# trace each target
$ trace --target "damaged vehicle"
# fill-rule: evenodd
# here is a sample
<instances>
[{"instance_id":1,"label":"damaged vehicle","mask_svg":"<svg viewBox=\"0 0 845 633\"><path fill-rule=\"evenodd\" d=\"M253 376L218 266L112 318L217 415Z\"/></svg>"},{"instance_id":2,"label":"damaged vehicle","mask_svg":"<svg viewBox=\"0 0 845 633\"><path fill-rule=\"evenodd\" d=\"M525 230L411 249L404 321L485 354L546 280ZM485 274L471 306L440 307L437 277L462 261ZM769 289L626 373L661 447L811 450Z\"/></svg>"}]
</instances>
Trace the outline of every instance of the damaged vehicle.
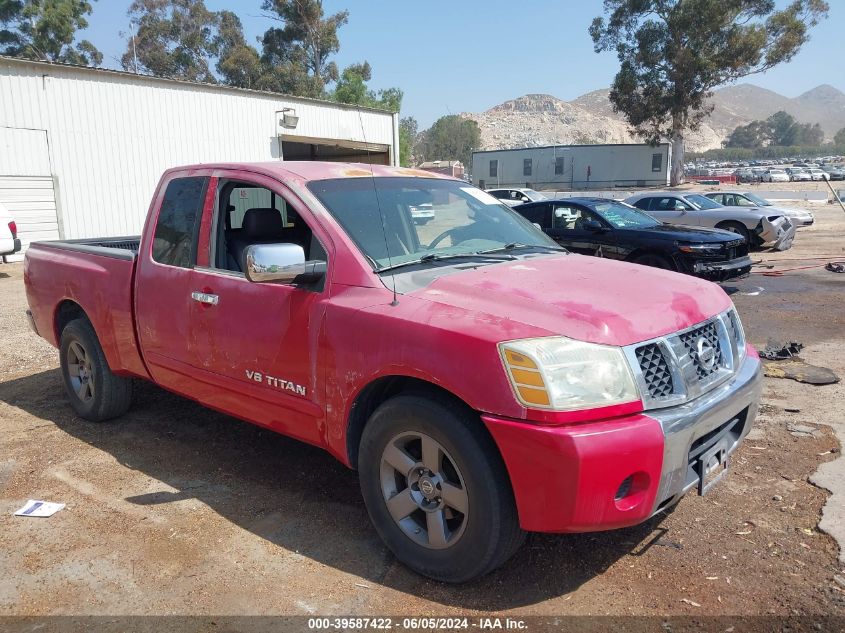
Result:
<instances>
[{"instance_id":1,"label":"damaged vehicle","mask_svg":"<svg viewBox=\"0 0 845 633\"><path fill-rule=\"evenodd\" d=\"M277 161L262 163L215 163L174 168L165 172L153 197L141 235L34 243L25 254L24 276L31 328L58 349L61 382L73 411L87 421L104 422L129 410L136 380L145 380L218 411L317 446L359 474L361 495L376 532L398 559L420 574L445 582L468 582L500 566L518 550L527 532L563 533L608 530L640 524L671 507L692 490L704 495L730 472L730 457L753 427L762 389L761 364L728 294L714 283L653 268L569 253L498 199L462 181L425 172L385 166L328 162ZM425 225L415 224L410 208L430 198L438 219ZM284 507L279 522L296 521L296 508ZM323 538L347 538L341 524Z\"/></svg>"},{"instance_id":2,"label":"damaged vehicle","mask_svg":"<svg viewBox=\"0 0 845 633\"><path fill-rule=\"evenodd\" d=\"M732 232L666 224L625 203L601 198L575 197L519 205L513 209L533 223L541 227L545 233L566 249L577 253L625 261L688 274L717 282L730 280L748 275L752 265L746 241Z\"/></svg>"},{"instance_id":3,"label":"damaged vehicle","mask_svg":"<svg viewBox=\"0 0 845 633\"><path fill-rule=\"evenodd\" d=\"M814 216L810 211L799 209L776 206L770 201L752 192L738 191L720 191L703 194L707 197L724 206L758 210L784 214L797 228L814 224Z\"/></svg>"},{"instance_id":4,"label":"damaged vehicle","mask_svg":"<svg viewBox=\"0 0 845 633\"><path fill-rule=\"evenodd\" d=\"M645 211L654 217L667 223L727 230L742 236L751 247L764 247L779 250L786 250L791 247L795 234L796 227L784 213L770 212L762 209L748 210L724 206L701 194L689 192L647 192L628 197L625 202Z\"/></svg>"}]
</instances>

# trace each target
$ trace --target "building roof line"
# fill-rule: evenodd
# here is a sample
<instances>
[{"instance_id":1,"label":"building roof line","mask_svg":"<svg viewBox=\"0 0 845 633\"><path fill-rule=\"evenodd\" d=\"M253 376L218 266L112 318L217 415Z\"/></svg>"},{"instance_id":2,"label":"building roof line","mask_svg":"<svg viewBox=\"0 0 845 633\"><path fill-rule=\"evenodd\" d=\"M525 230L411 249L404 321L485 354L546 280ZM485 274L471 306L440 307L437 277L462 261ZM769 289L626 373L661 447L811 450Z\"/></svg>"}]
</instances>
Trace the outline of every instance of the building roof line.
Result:
<instances>
[{"instance_id":1,"label":"building roof line","mask_svg":"<svg viewBox=\"0 0 845 633\"><path fill-rule=\"evenodd\" d=\"M647 143L623 143L571 144L569 145L563 144L536 146L517 148L507 148L491 150L479 150L471 152L475 154L514 151L520 151L546 149L575 148L592 147L651 147L655 148L669 146L669 142L662 142L655 145L651 145Z\"/></svg>"},{"instance_id":2,"label":"building roof line","mask_svg":"<svg viewBox=\"0 0 845 633\"><path fill-rule=\"evenodd\" d=\"M388 110L309 97L291 95L283 93L231 86L220 84L215 84L178 79L111 69L63 63L27 59L0 55L0 63L9 63L13 65L34 66L41 68L48 68L80 71L138 81L150 81L196 87L213 91L252 95L266 97L271 97L281 100L293 100L331 106L354 111L366 111L381 114L396 114Z\"/></svg>"}]
</instances>

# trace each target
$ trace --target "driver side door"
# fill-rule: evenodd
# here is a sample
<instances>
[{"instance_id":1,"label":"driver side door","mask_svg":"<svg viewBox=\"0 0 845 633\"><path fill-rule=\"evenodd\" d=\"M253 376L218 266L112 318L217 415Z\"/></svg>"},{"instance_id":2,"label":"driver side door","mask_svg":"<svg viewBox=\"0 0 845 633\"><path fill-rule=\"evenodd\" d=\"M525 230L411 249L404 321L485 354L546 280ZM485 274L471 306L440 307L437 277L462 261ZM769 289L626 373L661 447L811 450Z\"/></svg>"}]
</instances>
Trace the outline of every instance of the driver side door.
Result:
<instances>
[{"instance_id":1,"label":"driver side door","mask_svg":"<svg viewBox=\"0 0 845 633\"><path fill-rule=\"evenodd\" d=\"M321 366L316 357L330 286L330 263L322 284L308 287L249 281L241 270L240 258L226 257L227 241L294 243L303 247L306 258L331 260L331 244L300 200L276 180L249 173L221 170L215 173L216 199L213 208L207 208L201 226L197 264L192 273L189 342L200 382L193 396L208 406L312 443L319 443L324 407L323 377L314 371ZM247 233L246 217L257 210L266 216L275 209L280 217L266 230L273 234Z\"/></svg>"},{"instance_id":2,"label":"driver side door","mask_svg":"<svg viewBox=\"0 0 845 633\"><path fill-rule=\"evenodd\" d=\"M546 232L553 239L568 250L581 254L617 259L618 255L613 231L599 215L588 209L576 205L564 203L552 203L551 226ZM598 223L603 229L600 230L585 227L588 222Z\"/></svg>"},{"instance_id":3,"label":"driver side door","mask_svg":"<svg viewBox=\"0 0 845 633\"><path fill-rule=\"evenodd\" d=\"M689 225L698 225L698 222L694 215L694 208L679 198L671 196L661 196L652 198L648 214L666 223L672 224Z\"/></svg>"}]
</instances>

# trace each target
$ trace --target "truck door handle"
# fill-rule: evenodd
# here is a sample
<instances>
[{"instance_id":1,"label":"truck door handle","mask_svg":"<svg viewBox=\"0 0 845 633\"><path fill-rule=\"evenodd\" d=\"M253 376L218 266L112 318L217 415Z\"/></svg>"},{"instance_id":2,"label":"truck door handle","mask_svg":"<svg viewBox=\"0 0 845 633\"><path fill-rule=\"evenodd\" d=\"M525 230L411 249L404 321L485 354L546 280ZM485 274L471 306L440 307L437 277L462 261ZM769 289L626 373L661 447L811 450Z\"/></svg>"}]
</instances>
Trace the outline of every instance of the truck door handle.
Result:
<instances>
[{"instance_id":1,"label":"truck door handle","mask_svg":"<svg viewBox=\"0 0 845 633\"><path fill-rule=\"evenodd\" d=\"M217 305L219 301L219 297L216 295L197 291L193 291L191 295L192 299L197 302L208 305Z\"/></svg>"}]
</instances>

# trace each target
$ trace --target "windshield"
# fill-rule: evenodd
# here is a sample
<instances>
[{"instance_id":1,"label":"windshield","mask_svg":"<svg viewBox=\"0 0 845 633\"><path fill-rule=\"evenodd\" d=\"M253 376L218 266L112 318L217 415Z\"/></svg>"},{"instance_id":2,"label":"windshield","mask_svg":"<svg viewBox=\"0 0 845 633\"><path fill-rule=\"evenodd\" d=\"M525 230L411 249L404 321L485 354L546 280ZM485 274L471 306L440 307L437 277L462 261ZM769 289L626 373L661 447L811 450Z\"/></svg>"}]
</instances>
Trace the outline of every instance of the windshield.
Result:
<instances>
[{"instance_id":1,"label":"windshield","mask_svg":"<svg viewBox=\"0 0 845 633\"><path fill-rule=\"evenodd\" d=\"M745 193L744 197L759 206L772 206L772 203L765 199L753 193Z\"/></svg>"},{"instance_id":2,"label":"windshield","mask_svg":"<svg viewBox=\"0 0 845 633\"><path fill-rule=\"evenodd\" d=\"M592 204L590 207L615 228L623 229L640 228L651 228L662 223L645 213L634 208L626 204L614 201L609 201Z\"/></svg>"},{"instance_id":3,"label":"windshield","mask_svg":"<svg viewBox=\"0 0 845 633\"><path fill-rule=\"evenodd\" d=\"M703 210L709 210L721 208L721 205L702 195L698 194L693 194L685 196L685 200L698 209Z\"/></svg>"},{"instance_id":4,"label":"windshield","mask_svg":"<svg viewBox=\"0 0 845 633\"><path fill-rule=\"evenodd\" d=\"M473 255L479 252L521 245L560 250L559 246L528 221L485 192L470 185L452 180L409 177L379 177L375 178L345 178L310 182L308 187L340 224L378 270L426 258L430 260L451 255ZM430 203L434 216L430 218L414 217L411 208Z\"/></svg>"}]
</instances>

